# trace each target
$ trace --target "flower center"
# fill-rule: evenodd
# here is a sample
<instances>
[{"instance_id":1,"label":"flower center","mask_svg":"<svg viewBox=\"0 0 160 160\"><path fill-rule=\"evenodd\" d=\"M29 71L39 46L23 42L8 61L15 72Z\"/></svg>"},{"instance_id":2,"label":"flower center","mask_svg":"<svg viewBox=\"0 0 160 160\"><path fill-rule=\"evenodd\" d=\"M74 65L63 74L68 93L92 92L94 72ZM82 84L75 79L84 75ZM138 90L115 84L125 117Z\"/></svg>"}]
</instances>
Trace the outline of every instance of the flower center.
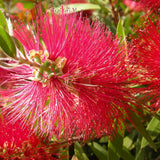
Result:
<instances>
[{"instance_id":1,"label":"flower center","mask_svg":"<svg viewBox=\"0 0 160 160\"><path fill-rule=\"evenodd\" d=\"M39 64L39 68L35 67L34 66L33 76L33 80L38 81L39 81L44 84L52 77L55 76L55 77L63 75L63 71L62 71L65 65L67 59L64 57L59 56L55 61L53 61L49 59L48 60L49 55L48 51L44 50L46 51L38 50L40 51L32 50L29 52L30 58L31 60L38 64Z\"/></svg>"}]
</instances>

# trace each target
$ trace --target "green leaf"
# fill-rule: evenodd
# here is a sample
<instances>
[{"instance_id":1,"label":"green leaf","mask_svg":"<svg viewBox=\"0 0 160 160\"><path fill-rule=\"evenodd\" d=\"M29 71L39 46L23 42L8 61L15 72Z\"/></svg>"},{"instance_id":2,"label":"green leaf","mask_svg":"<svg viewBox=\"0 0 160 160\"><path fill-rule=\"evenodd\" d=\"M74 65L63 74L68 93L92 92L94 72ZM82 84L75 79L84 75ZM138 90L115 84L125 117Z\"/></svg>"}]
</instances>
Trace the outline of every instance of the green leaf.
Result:
<instances>
[{"instance_id":1,"label":"green leaf","mask_svg":"<svg viewBox=\"0 0 160 160\"><path fill-rule=\"evenodd\" d=\"M123 137L119 132L119 134L117 133L113 138L113 140L109 142L108 146L110 150L109 151L109 156L111 160L114 158L116 160L120 158L123 158L123 160L129 160L127 159L132 160L134 160L134 158L126 147L123 146Z\"/></svg>"},{"instance_id":2,"label":"green leaf","mask_svg":"<svg viewBox=\"0 0 160 160\"><path fill-rule=\"evenodd\" d=\"M79 160L89 160L87 156L83 150L83 149L79 143L77 142L75 142L74 146L74 150L75 154L78 159Z\"/></svg>"},{"instance_id":3,"label":"green leaf","mask_svg":"<svg viewBox=\"0 0 160 160\"><path fill-rule=\"evenodd\" d=\"M135 160L145 160L145 150L144 149L140 149L138 153L136 155Z\"/></svg>"},{"instance_id":4,"label":"green leaf","mask_svg":"<svg viewBox=\"0 0 160 160\"><path fill-rule=\"evenodd\" d=\"M109 160L115 159L116 160L120 159L120 154L118 154L122 152L123 144L123 138L121 134L117 133L113 136L113 139L109 141L108 145L109 151Z\"/></svg>"},{"instance_id":5,"label":"green leaf","mask_svg":"<svg viewBox=\"0 0 160 160\"><path fill-rule=\"evenodd\" d=\"M121 19L120 18L117 26L117 31L116 31L119 39L120 37L121 39L121 41L125 40L125 34L123 26L123 23Z\"/></svg>"},{"instance_id":6,"label":"green leaf","mask_svg":"<svg viewBox=\"0 0 160 160\"><path fill-rule=\"evenodd\" d=\"M108 159L111 160L119 160L120 158L119 154L117 153L112 143L110 142L112 141L109 141L108 146Z\"/></svg>"},{"instance_id":7,"label":"green leaf","mask_svg":"<svg viewBox=\"0 0 160 160\"><path fill-rule=\"evenodd\" d=\"M95 142L90 143L88 144L91 148L92 150L99 160L107 160L108 158L108 153L106 149L99 144Z\"/></svg>"},{"instance_id":8,"label":"green leaf","mask_svg":"<svg viewBox=\"0 0 160 160\"><path fill-rule=\"evenodd\" d=\"M130 147L133 143L133 139L132 139L128 136L127 135L124 139L124 142L123 143L125 147L129 149Z\"/></svg>"},{"instance_id":9,"label":"green leaf","mask_svg":"<svg viewBox=\"0 0 160 160\"><path fill-rule=\"evenodd\" d=\"M141 122L140 118L133 112L129 110L128 109L128 113L132 122L137 130L149 143L155 150L157 150L155 145L152 139Z\"/></svg>"},{"instance_id":10,"label":"green leaf","mask_svg":"<svg viewBox=\"0 0 160 160\"><path fill-rule=\"evenodd\" d=\"M124 20L124 25L125 35L127 35L128 36L131 31L130 26L131 28L131 20L130 15L127 15Z\"/></svg>"},{"instance_id":11,"label":"green leaf","mask_svg":"<svg viewBox=\"0 0 160 160\"><path fill-rule=\"evenodd\" d=\"M4 15L1 11L0 9L0 26L6 30L8 33L8 27L6 19Z\"/></svg>"},{"instance_id":12,"label":"green leaf","mask_svg":"<svg viewBox=\"0 0 160 160\"><path fill-rule=\"evenodd\" d=\"M118 154L122 157L120 158L123 158L123 160L134 160L134 158L131 154L127 148L123 147L122 151Z\"/></svg>"},{"instance_id":13,"label":"green leaf","mask_svg":"<svg viewBox=\"0 0 160 160\"><path fill-rule=\"evenodd\" d=\"M28 2L24 3L23 1L24 5L23 7L26 9L33 9L34 7L34 3L32 2Z\"/></svg>"},{"instance_id":14,"label":"green leaf","mask_svg":"<svg viewBox=\"0 0 160 160\"><path fill-rule=\"evenodd\" d=\"M0 0L0 8L5 8L3 0Z\"/></svg>"},{"instance_id":15,"label":"green leaf","mask_svg":"<svg viewBox=\"0 0 160 160\"><path fill-rule=\"evenodd\" d=\"M130 150L134 148L135 147L134 140L137 136L137 131L135 130L133 130L130 134L124 137L123 142L123 146Z\"/></svg>"},{"instance_id":16,"label":"green leaf","mask_svg":"<svg viewBox=\"0 0 160 160\"><path fill-rule=\"evenodd\" d=\"M25 57L26 57L25 53L24 48L20 41L14 37L12 37L13 40L16 46L19 50L24 56Z\"/></svg>"},{"instance_id":17,"label":"green leaf","mask_svg":"<svg viewBox=\"0 0 160 160\"><path fill-rule=\"evenodd\" d=\"M70 11L66 13L70 13L68 14L81 11L90 10L98 10L102 8L98 5L89 3L77 3L73 4L63 5L64 13L66 11ZM55 12L57 12L58 10L58 12L62 10L62 6L55 8Z\"/></svg>"},{"instance_id":18,"label":"green leaf","mask_svg":"<svg viewBox=\"0 0 160 160\"><path fill-rule=\"evenodd\" d=\"M113 140L112 138L111 142L116 152L120 153L122 151L123 145L123 138L121 134L120 133L116 133L113 137Z\"/></svg>"},{"instance_id":19,"label":"green leaf","mask_svg":"<svg viewBox=\"0 0 160 160\"><path fill-rule=\"evenodd\" d=\"M94 3L98 4L101 8L101 12L102 10L105 14L112 13L112 11L109 4L106 4L104 1L103 3L98 0L94 0Z\"/></svg>"},{"instance_id":20,"label":"green leaf","mask_svg":"<svg viewBox=\"0 0 160 160\"><path fill-rule=\"evenodd\" d=\"M148 125L146 129L151 137L153 141L154 140L155 140L159 134L160 132L160 121L156 118L154 116ZM148 142L145 138L142 138L141 144L141 148L142 148L146 147L149 143Z\"/></svg>"},{"instance_id":21,"label":"green leaf","mask_svg":"<svg viewBox=\"0 0 160 160\"><path fill-rule=\"evenodd\" d=\"M107 143L108 141L108 137L106 135L105 137L101 137L99 141L101 143Z\"/></svg>"},{"instance_id":22,"label":"green leaf","mask_svg":"<svg viewBox=\"0 0 160 160\"><path fill-rule=\"evenodd\" d=\"M3 29L0 25L0 46L7 55L13 58L17 57L16 56L16 48L14 43L12 39L9 35L4 29L4 27Z\"/></svg>"}]
</instances>

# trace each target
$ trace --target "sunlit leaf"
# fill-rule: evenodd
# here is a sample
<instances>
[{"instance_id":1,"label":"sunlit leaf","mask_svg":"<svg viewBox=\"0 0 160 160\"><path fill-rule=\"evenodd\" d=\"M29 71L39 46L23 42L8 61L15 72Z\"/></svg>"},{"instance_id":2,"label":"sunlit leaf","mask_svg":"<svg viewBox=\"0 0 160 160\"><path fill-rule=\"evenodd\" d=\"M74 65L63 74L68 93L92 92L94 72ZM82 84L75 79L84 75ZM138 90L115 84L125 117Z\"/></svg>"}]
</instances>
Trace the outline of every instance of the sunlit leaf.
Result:
<instances>
[{"instance_id":1,"label":"sunlit leaf","mask_svg":"<svg viewBox=\"0 0 160 160\"><path fill-rule=\"evenodd\" d=\"M123 26L123 23L121 19L120 19L117 26L117 32L116 30L118 37L119 38L121 39L121 41L126 41L125 34ZM125 42L125 43L126 43L127 42Z\"/></svg>"},{"instance_id":2,"label":"sunlit leaf","mask_svg":"<svg viewBox=\"0 0 160 160\"><path fill-rule=\"evenodd\" d=\"M13 58L17 57L16 56L16 48L14 43L12 39L9 35L4 29L4 27L3 29L0 25L0 46L7 55Z\"/></svg>"},{"instance_id":3,"label":"sunlit leaf","mask_svg":"<svg viewBox=\"0 0 160 160\"><path fill-rule=\"evenodd\" d=\"M108 158L108 153L106 149L99 144L95 142L91 142L93 143L89 143L89 145L94 153L97 157L99 160L107 160Z\"/></svg>"},{"instance_id":4,"label":"sunlit leaf","mask_svg":"<svg viewBox=\"0 0 160 160\"><path fill-rule=\"evenodd\" d=\"M135 160L144 160L145 158L145 150L144 149L140 149L138 153L136 155Z\"/></svg>"},{"instance_id":5,"label":"sunlit leaf","mask_svg":"<svg viewBox=\"0 0 160 160\"><path fill-rule=\"evenodd\" d=\"M111 142L112 141L109 141L108 146L108 159L111 160L119 160L120 158L119 154L116 152L115 148Z\"/></svg>"},{"instance_id":6,"label":"sunlit leaf","mask_svg":"<svg viewBox=\"0 0 160 160\"><path fill-rule=\"evenodd\" d=\"M4 15L0 9L0 26L6 30L7 31L8 31L8 27L6 19Z\"/></svg>"},{"instance_id":7,"label":"sunlit leaf","mask_svg":"<svg viewBox=\"0 0 160 160\"><path fill-rule=\"evenodd\" d=\"M123 138L123 146L130 150L134 148L135 147L134 142L135 137L136 139L137 134L138 134L136 130L133 130L132 132Z\"/></svg>"},{"instance_id":8,"label":"sunlit leaf","mask_svg":"<svg viewBox=\"0 0 160 160\"><path fill-rule=\"evenodd\" d=\"M122 151L118 154L122 157L120 158L123 158L123 160L134 160L134 158L127 148L123 147Z\"/></svg>"},{"instance_id":9,"label":"sunlit leaf","mask_svg":"<svg viewBox=\"0 0 160 160\"><path fill-rule=\"evenodd\" d=\"M16 46L23 55L25 57L26 57L23 45L21 44L19 40L18 40L14 37L12 37L13 40Z\"/></svg>"},{"instance_id":10,"label":"sunlit leaf","mask_svg":"<svg viewBox=\"0 0 160 160\"><path fill-rule=\"evenodd\" d=\"M128 113L130 116L132 122L137 130L149 143L156 151L156 147L152 139L141 122L140 118L133 112L132 111L128 111Z\"/></svg>"},{"instance_id":11,"label":"sunlit leaf","mask_svg":"<svg viewBox=\"0 0 160 160\"><path fill-rule=\"evenodd\" d=\"M160 133L160 121L156 118L154 116L148 125L146 129L150 136L151 136L152 140L156 139L156 138ZM145 138L142 138L141 147L142 148L146 147L149 143L148 142Z\"/></svg>"},{"instance_id":12,"label":"sunlit leaf","mask_svg":"<svg viewBox=\"0 0 160 160\"><path fill-rule=\"evenodd\" d=\"M79 160L89 160L86 154L83 150L83 149L79 143L77 142L75 142L74 147L75 155L78 159Z\"/></svg>"}]
</instances>

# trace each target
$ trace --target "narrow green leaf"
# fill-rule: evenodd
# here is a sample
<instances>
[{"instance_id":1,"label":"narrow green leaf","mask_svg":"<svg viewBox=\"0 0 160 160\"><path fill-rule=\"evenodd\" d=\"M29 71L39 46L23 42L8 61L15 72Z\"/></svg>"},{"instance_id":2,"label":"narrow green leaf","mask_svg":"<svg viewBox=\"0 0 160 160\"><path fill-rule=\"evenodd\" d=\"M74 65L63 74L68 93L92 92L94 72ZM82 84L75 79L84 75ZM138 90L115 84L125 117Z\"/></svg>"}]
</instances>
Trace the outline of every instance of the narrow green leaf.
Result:
<instances>
[{"instance_id":1,"label":"narrow green leaf","mask_svg":"<svg viewBox=\"0 0 160 160\"><path fill-rule=\"evenodd\" d=\"M108 146L108 159L111 160L119 160L120 158L119 154L117 153L112 143L110 142L112 141L109 141Z\"/></svg>"},{"instance_id":2,"label":"narrow green leaf","mask_svg":"<svg viewBox=\"0 0 160 160\"><path fill-rule=\"evenodd\" d=\"M122 151L119 153L119 154L123 160L134 160L134 158L131 154L127 148L123 147Z\"/></svg>"},{"instance_id":3,"label":"narrow green leaf","mask_svg":"<svg viewBox=\"0 0 160 160\"><path fill-rule=\"evenodd\" d=\"M109 142L108 148L109 146L110 150L109 152L110 159L112 156L112 159L111 160L114 158L115 159L117 159L119 156L119 158L123 158L123 160L129 160L127 159L134 160L134 158L126 147L123 146L123 137L119 132L119 134L117 133L113 138L113 140ZM112 154L114 155L111 155Z\"/></svg>"},{"instance_id":4,"label":"narrow green leaf","mask_svg":"<svg viewBox=\"0 0 160 160\"><path fill-rule=\"evenodd\" d=\"M131 20L130 15L127 15L124 20L124 25L125 35L127 35L127 37L132 30L130 29L131 25Z\"/></svg>"},{"instance_id":5,"label":"narrow green leaf","mask_svg":"<svg viewBox=\"0 0 160 160\"><path fill-rule=\"evenodd\" d=\"M111 142L114 148L117 153L121 153L123 146L123 138L121 134L120 133L116 133L113 137L113 138Z\"/></svg>"},{"instance_id":6,"label":"narrow green leaf","mask_svg":"<svg viewBox=\"0 0 160 160\"><path fill-rule=\"evenodd\" d=\"M152 140L157 139L155 138L159 135L160 131L160 121L156 118L154 116L148 125L146 129L150 136L151 136ZM146 139L142 138L141 144L141 148L142 148L146 147L149 143L148 142Z\"/></svg>"},{"instance_id":7,"label":"narrow green leaf","mask_svg":"<svg viewBox=\"0 0 160 160\"><path fill-rule=\"evenodd\" d=\"M117 26L117 31L116 31L119 39L120 37L122 42L124 39L125 41L125 34L123 26L123 23L121 19L120 19Z\"/></svg>"},{"instance_id":8,"label":"narrow green leaf","mask_svg":"<svg viewBox=\"0 0 160 160\"><path fill-rule=\"evenodd\" d=\"M0 9L0 26L6 30L8 33L8 27L6 19L4 15Z\"/></svg>"},{"instance_id":9,"label":"narrow green leaf","mask_svg":"<svg viewBox=\"0 0 160 160\"><path fill-rule=\"evenodd\" d=\"M12 37L13 40L16 46L19 50L24 56L25 57L26 57L23 45L22 46L21 42L14 37Z\"/></svg>"},{"instance_id":10,"label":"narrow green leaf","mask_svg":"<svg viewBox=\"0 0 160 160\"><path fill-rule=\"evenodd\" d=\"M156 147L152 139L141 122L139 117L133 112L132 111L128 111L128 113L132 122L137 130L149 143L156 151Z\"/></svg>"},{"instance_id":11,"label":"narrow green leaf","mask_svg":"<svg viewBox=\"0 0 160 160\"><path fill-rule=\"evenodd\" d=\"M95 142L90 143L88 144L91 148L92 150L99 160L107 160L108 158L108 153L106 149L99 144Z\"/></svg>"},{"instance_id":12,"label":"narrow green leaf","mask_svg":"<svg viewBox=\"0 0 160 160\"><path fill-rule=\"evenodd\" d=\"M14 43L12 39L9 35L4 29L4 27L3 29L0 25L0 46L7 55L13 58L17 57L16 56L16 48Z\"/></svg>"},{"instance_id":13,"label":"narrow green leaf","mask_svg":"<svg viewBox=\"0 0 160 160\"><path fill-rule=\"evenodd\" d=\"M145 160L145 150L144 149L140 149L138 153L136 155L135 160Z\"/></svg>"},{"instance_id":14,"label":"narrow green leaf","mask_svg":"<svg viewBox=\"0 0 160 160\"><path fill-rule=\"evenodd\" d=\"M81 11L90 10L98 10L102 8L98 5L89 3L76 3L74 4L63 5L64 12L65 11L69 11L66 13L72 13ZM55 8L55 12L58 12L62 10L62 6Z\"/></svg>"},{"instance_id":15,"label":"narrow green leaf","mask_svg":"<svg viewBox=\"0 0 160 160\"><path fill-rule=\"evenodd\" d=\"M75 142L74 147L75 154L78 159L79 160L89 160L87 156L83 150L83 149L79 143L77 142Z\"/></svg>"}]
</instances>

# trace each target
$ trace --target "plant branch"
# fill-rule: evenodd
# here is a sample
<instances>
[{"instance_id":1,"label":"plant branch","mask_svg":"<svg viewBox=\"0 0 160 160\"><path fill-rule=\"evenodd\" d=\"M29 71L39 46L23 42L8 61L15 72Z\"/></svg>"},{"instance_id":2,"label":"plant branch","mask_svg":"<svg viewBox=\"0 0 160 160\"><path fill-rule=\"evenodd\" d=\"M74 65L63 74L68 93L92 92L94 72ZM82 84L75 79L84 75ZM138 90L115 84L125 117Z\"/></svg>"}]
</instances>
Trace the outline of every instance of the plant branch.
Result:
<instances>
[{"instance_id":1,"label":"plant branch","mask_svg":"<svg viewBox=\"0 0 160 160\"><path fill-rule=\"evenodd\" d=\"M112 10L113 15L114 17L114 21L117 26L118 22L117 14L114 7L112 0L109 0Z\"/></svg>"}]
</instances>

